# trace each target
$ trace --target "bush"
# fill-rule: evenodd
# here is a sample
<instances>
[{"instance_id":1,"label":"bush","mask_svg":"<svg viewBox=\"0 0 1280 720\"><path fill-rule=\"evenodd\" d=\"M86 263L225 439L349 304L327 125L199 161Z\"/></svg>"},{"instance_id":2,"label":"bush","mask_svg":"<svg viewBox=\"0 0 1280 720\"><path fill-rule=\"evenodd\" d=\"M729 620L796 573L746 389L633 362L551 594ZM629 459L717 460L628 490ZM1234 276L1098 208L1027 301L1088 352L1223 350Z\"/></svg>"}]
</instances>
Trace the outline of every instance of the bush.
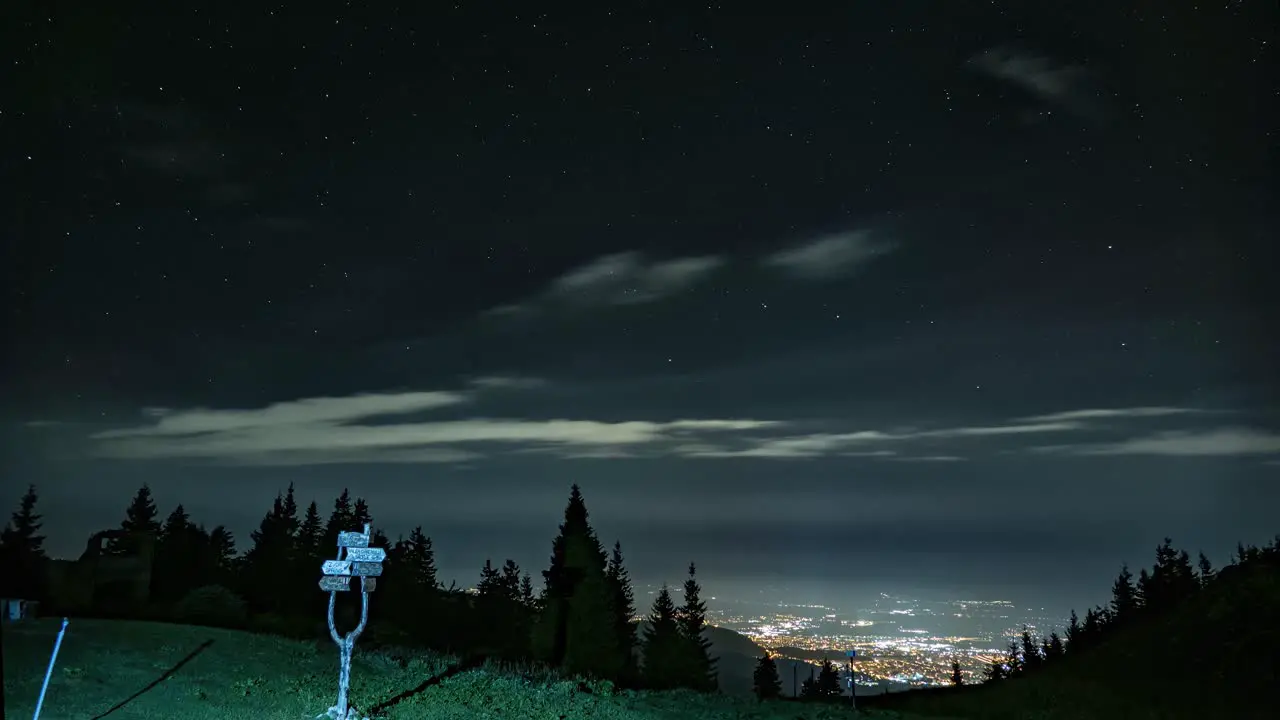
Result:
<instances>
[{"instance_id":1,"label":"bush","mask_svg":"<svg viewBox=\"0 0 1280 720\"><path fill-rule=\"evenodd\" d=\"M232 628L242 628L248 616L244 600L227 588L220 585L209 585L192 590L174 607L173 618L182 623Z\"/></svg>"}]
</instances>

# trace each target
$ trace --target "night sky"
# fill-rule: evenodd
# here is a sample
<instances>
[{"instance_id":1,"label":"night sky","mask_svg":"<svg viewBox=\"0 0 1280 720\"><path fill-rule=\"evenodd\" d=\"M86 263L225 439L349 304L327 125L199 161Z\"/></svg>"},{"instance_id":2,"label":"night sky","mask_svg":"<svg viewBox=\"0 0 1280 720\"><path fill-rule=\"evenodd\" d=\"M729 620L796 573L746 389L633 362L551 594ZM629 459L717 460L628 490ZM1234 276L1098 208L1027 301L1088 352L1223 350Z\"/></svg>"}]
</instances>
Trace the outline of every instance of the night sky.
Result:
<instances>
[{"instance_id":1,"label":"night sky","mask_svg":"<svg viewBox=\"0 0 1280 720\"><path fill-rule=\"evenodd\" d=\"M572 482L580 483L603 541L621 539L637 582L679 581L691 558L710 591L742 595L765 585L827 603L878 591L1021 598L1063 610L1104 601L1121 562L1148 566L1162 537L1223 563L1237 541L1263 542L1280 530L1280 343L1276 331L1276 167L1275 2L1161 3L904 3L788 3L785 17L755 6L567 3L544 15L506 3L354 3L159 5L88 3L7 25L0 128L7 335L0 398L4 512L36 482L52 553L77 555L90 531L118 524L133 490L149 482L163 515L180 502L205 525L228 524L241 544L289 481L326 515L341 487L363 497L392 539L420 523L434 539L444 578L470 584L487 556L542 570Z\"/></svg>"}]
</instances>

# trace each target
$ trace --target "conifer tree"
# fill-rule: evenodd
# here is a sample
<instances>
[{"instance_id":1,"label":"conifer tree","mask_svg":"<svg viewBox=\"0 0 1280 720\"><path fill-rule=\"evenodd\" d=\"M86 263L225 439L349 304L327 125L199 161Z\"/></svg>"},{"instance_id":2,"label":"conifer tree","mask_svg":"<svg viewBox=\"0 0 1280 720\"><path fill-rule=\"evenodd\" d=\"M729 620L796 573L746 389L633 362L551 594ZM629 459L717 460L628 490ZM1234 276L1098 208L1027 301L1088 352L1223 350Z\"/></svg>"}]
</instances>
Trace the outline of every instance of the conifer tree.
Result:
<instances>
[{"instance_id":1,"label":"conifer tree","mask_svg":"<svg viewBox=\"0 0 1280 720\"><path fill-rule=\"evenodd\" d=\"M1039 645L1032 636L1028 628L1024 625L1020 638L1022 667L1027 670L1033 671L1040 666L1043 659Z\"/></svg>"},{"instance_id":2,"label":"conifer tree","mask_svg":"<svg viewBox=\"0 0 1280 720\"><path fill-rule=\"evenodd\" d=\"M1198 566L1197 579L1201 587L1209 586L1215 574L1212 564L1202 550L1198 556Z\"/></svg>"},{"instance_id":3,"label":"conifer tree","mask_svg":"<svg viewBox=\"0 0 1280 720\"><path fill-rule=\"evenodd\" d=\"M1020 674L1023 670L1025 666L1021 654L1021 645L1018 640L1014 639L1009 642L1006 650L1005 661L1006 671L1008 676L1014 676Z\"/></svg>"},{"instance_id":4,"label":"conifer tree","mask_svg":"<svg viewBox=\"0 0 1280 720\"><path fill-rule=\"evenodd\" d=\"M816 696L823 698L839 697L842 693L840 671L838 667L829 659L824 658L819 669L816 685Z\"/></svg>"},{"instance_id":5,"label":"conifer tree","mask_svg":"<svg viewBox=\"0 0 1280 720\"><path fill-rule=\"evenodd\" d=\"M351 520L352 525L350 530L361 532L366 524L372 524L373 520L367 503L364 498L356 498L352 507Z\"/></svg>"},{"instance_id":6,"label":"conifer tree","mask_svg":"<svg viewBox=\"0 0 1280 720\"><path fill-rule=\"evenodd\" d=\"M127 555L142 552L144 545L155 542L159 535L160 524L156 519L158 512L149 486L144 483L135 494L125 513L125 517L120 526L123 536L109 539L105 549L105 554L118 555Z\"/></svg>"},{"instance_id":7,"label":"conifer tree","mask_svg":"<svg viewBox=\"0 0 1280 720\"><path fill-rule=\"evenodd\" d=\"M526 572L521 579L520 584L520 599L525 608L531 613L537 610L536 598L533 587L531 576Z\"/></svg>"},{"instance_id":8,"label":"conifer tree","mask_svg":"<svg viewBox=\"0 0 1280 720\"><path fill-rule=\"evenodd\" d=\"M589 523L587 510L579 488L575 483L572 487L559 535L554 539L550 564L543 573L545 581L540 611L533 633L533 646L536 656L552 665L570 671L616 680L622 667L614 625L614 599L605 574L607 562L606 555Z\"/></svg>"},{"instance_id":9,"label":"conifer tree","mask_svg":"<svg viewBox=\"0 0 1280 720\"><path fill-rule=\"evenodd\" d=\"M417 526L410 534L405 550L404 558L407 566L410 570L413 586L426 596L432 596L440 590L432 540L424 534L421 526Z\"/></svg>"},{"instance_id":10,"label":"conifer tree","mask_svg":"<svg viewBox=\"0 0 1280 720\"><path fill-rule=\"evenodd\" d=\"M952 667L951 682L953 686L961 686L965 684L965 678L958 660L952 660Z\"/></svg>"},{"instance_id":11,"label":"conifer tree","mask_svg":"<svg viewBox=\"0 0 1280 720\"><path fill-rule=\"evenodd\" d=\"M297 519L288 517L284 495L277 494L272 509L263 518L258 529L250 534L252 544L246 553L243 562L243 582L242 593L251 608L257 612L281 614L287 610L291 602L287 589L280 587L282 579L287 582L292 576L294 553L294 529Z\"/></svg>"},{"instance_id":12,"label":"conifer tree","mask_svg":"<svg viewBox=\"0 0 1280 720\"><path fill-rule=\"evenodd\" d=\"M1119 575L1113 584L1112 593L1111 609L1114 617L1118 623L1126 623L1132 620L1138 608L1132 574L1127 564L1123 564Z\"/></svg>"},{"instance_id":13,"label":"conifer tree","mask_svg":"<svg viewBox=\"0 0 1280 720\"><path fill-rule=\"evenodd\" d=\"M681 663L683 652L683 643L676 609L668 587L664 584L655 599L642 634L643 662L642 670L645 687L655 690L673 689L680 686L682 680Z\"/></svg>"},{"instance_id":14,"label":"conifer tree","mask_svg":"<svg viewBox=\"0 0 1280 720\"><path fill-rule=\"evenodd\" d=\"M155 548L151 578L151 595L155 601L166 604L177 602L202 579L192 573L200 569L200 560L195 554L195 549L192 544L194 527L182 504L178 504L162 524Z\"/></svg>"},{"instance_id":15,"label":"conifer tree","mask_svg":"<svg viewBox=\"0 0 1280 720\"><path fill-rule=\"evenodd\" d=\"M758 700L770 700L780 698L782 693L782 686L776 662L766 651L758 660L753 675L753 691Z\"/></svg>"},{"instance_id":16,"label":"conifer tree","mask_svg":"<svg viewBox=\"0 0 1280 720\"><path fill-rule=\"evenodd\" d=\"M1045 651L1045 657L1050 660L1062 657L1065 653L1065 649L1063 641L1057 632L1053 630L1050 634Z\"/></svg>"},{"instance_id":17,"label":"conifer tree","mask_svg":"<svg viewBox=\"0 0 1280 720\"><path fill-rule=\"evenodd\" d=\"M0 560L3 564L4 572L0 574L0 591L4 596L36 600L45 600L47 595L45 572L48 561L43 545L45 537L39 534L42 525L41 516L35 512L38 496L35 485L31 483L22 497L9 522L0 533Z\"/></svg>"},{"instance_id":18,"label":"conifer tree","mask_svg":"<svg viewBox=\"0 0 1280 720\"><path fill-rule=\"evenodd\" d=\"M707 608L705 602L701 600L701 588L696 579L696 569L694 563L690 563L683 590L684 602L677 612L681 634L684 639L682 670L684 677L685 686L698 691L709 692L714 691L717 686L716 660L710 656L711 642L705 632L707 626L706 619Z\"/></svg>"},{"instance_id":19,"label":"conifer tree","mask_svg":"<svg viewBox=\"0 0 1280 720\"><path fill-rule=\"evenodd\" d=\"M1077 650L1076 645L1082 633L1082 628L1078 616L1073 608L1070 614L1069 624L1065 632L1065 645L1064 649L1071 651Z\"/></svg>"},{"instance_id":20,"label":"conifer tree","mask_svg":"<svg viewBox=\"0 0 1280 720\"><path fill-rule=\"evenodd\" d=\"M360 530L364 529L355 527L355 517L348 489L344 488L341 493L335 500L333 508L326 522L321 543L321 551L325 557L330 557L331 553L336 553L339 534L344 531Z\"/></svg>"},{"instance_id":21,"label":"conifer tree","mask_svg":"<svg viewBox=\"0 0 1280 720\"><path fill-rule=\"evenodd\" d=\"M621 679L629 681L635 678L637 669L635 661L636 635L636 626L633 620L635 613L634 595L628 571L624 565L620 542L616 541L606 568L606 575L614 600L614 621L618 647L623 667Z\"/></svg>"},{"instance_id":22,"label":"conifer tree","mask_svg":"<svg viewBox=\"0 0 1280 720\"><path fill-rule=\"evenodd\" d=\"M984 680L988 682L1001 680L1008 676L1004 663L998 659L993 659L990 663L984 674Z\"/></svg>"}]
</instances>

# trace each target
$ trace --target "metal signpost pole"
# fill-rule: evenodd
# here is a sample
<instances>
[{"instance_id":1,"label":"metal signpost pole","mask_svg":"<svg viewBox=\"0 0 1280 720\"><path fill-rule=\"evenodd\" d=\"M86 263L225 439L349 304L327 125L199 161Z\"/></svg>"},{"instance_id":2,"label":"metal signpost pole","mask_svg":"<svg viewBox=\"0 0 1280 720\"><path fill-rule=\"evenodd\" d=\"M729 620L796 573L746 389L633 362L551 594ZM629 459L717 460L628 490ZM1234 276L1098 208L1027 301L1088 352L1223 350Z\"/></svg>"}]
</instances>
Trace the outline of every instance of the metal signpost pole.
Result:
<instances>
[{"instance_id":1,"label":"metal signpost pole","mask_svg":"<svg viewBox=\"0 0 1280 720\"><path fill-rule=\"evenodd\" d=\"M355 642L366 626L368 617L369 594L376 589L376 577L381 575L383 562L386 554L384 549L370 547L371 526L366 524L362 532L340 532L338 539L338 558L322 563L322 577L319 584L321 591L329 591L328 626L331 637L339 649L340 670L337 703L316 719L327 718L331 720L354 720L349 703L350 666ZM361 614L358 626L344 636L339 636L335 622L335 611L337 592L351 591L350 582L354 576L361 580Z\"/></svg>"},{"instance_id":2,"label":"metal signpost pole","mask_svg":"<svg viewBox=\"0 0 1280 720\"><path fill-rule=\"evenodd\" d=\"M856 711L856 686L854 670L854 662L856 655L856 650L849 650L847 653L849 669L849 685L851 697L851 708Z\"/></svg>"}]
</instances>

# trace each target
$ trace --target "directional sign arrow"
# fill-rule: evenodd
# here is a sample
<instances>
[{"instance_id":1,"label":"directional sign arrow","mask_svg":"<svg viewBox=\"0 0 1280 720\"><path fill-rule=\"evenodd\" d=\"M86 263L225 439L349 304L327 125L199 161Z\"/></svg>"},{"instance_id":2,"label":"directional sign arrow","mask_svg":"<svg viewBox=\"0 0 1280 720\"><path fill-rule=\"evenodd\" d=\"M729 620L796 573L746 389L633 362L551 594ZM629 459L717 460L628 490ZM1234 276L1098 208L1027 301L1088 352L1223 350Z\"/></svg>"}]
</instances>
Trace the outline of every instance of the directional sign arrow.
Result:
<instances>
[{"instance_id":1,"label":"directional sign arrow","mask_svg":"<svg viewBox=\"0 0 1280 720\"><path fill-rule=\"evenodd\" d=\"M384 561L386 557L386 552L383 548L371 547L364 548L348 547L345 554L345 559L354 562L363 562L380 563Z\"/></svg>"},{"instance_id":2,"label":"directional sign arrow","mask_svg":"<svg viewBox=\"0 0 1280 720\"><path fill-rule=\"evenodd\" d=\"M351 574L351 562L347 560L328 560L323 562L322 567L322 573L327 576L342 576Z\"/></svg>"},{"instance_id":3,"label":"directional sign arrow","mask_svg":"<svg viewBox=\"0 0 1280 720\"><path fill-rule=\"evenodd\" d=\"M381 576L383 568L382 563L375 563L353 562L351 565L351 574L357 576Z\"/></svg>"},{"instance_id":4,"label":"directional sign arrow","mask_svg":"<svg viewBox=\"0 0 1280 720\"><path fill-rule=\"evenodd\" d=\"M370 537L364 533L356 532L344 531L339 534L337 543L339 547L356 548L367 548L369 545Z\"/></svg>"},{"instance_id":5,"label":"directional sign arrow","mask_svg":"<svg viewBox=\"0 0 1280 720\"><path fill-rule=\"evenodd\" d=\"M331 592L338 591L350 591L349 583L351 578L348 576L329 576L320 579L319 586L322 591L327 591Z\"/></svg>"}]
</instances>

